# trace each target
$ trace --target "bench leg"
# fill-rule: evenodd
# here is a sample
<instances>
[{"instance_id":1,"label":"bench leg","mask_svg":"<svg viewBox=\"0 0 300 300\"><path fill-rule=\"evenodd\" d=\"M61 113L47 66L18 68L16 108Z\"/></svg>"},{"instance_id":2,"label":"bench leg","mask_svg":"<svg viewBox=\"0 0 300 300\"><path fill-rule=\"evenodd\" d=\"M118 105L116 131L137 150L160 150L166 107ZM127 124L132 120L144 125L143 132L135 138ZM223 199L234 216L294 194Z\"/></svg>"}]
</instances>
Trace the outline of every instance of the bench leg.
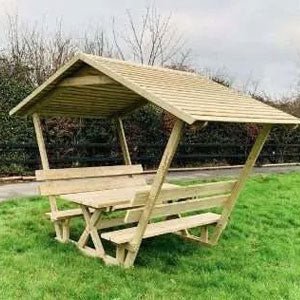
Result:
<instances>
[{"instance_id":1,"label":"bench leg","mask_svg":"<svg viewBox=\"0 0 300 300\"><path fill-rule=\"evenodd\" d=\"M59 221L55 220L53 221L56 234L56 240L62 243L67 243L70 239L70 225L69 227L70 220L68 219L64 219L66 220L61 220Z\"/></svg>"},{"instance_id":2,"label":"bench leg","mask_svg":"<svg viewBox=\"0 0 300 300\"><path fill-rule=\"evenodd\" d=\"M208 243L208 226L202 226L201 229L201 233L200 238L204 243Z\"/></svg>"},{"instance_id":3,"label":"bench leg","mask_svg":"<svg viewBox=\"0 0 300 300\"><path fill-rule=\"evenodd\" d=\"M124 264L125 259L126 255L126 249L124 244L120 244L122 245L117 245L116 252L116 257L117 261L121 264Z\"/></svg>"},{"instance_id":4,"label":"bench leg","mask_svg":"<svg viewBox=\"0 0 300 300\"><path fill-rule=\"evenodd\" d=\"M65 244L66 243L69 241L70 237L70 220L68 219L66 219L62 221L62 240Z\"/></svg>"},{"instance_id":5,"label":"bench leg","mask_svg":"<svg viewBox=\"0 0 300 300\"><path fill-rule=\"evenodd\" d=\"M174 234L178 235L183 239L192 242L200 244L206 246L214 246L209 242L208 233L208 226L201 226L200 229L200 237L197 236L189 233L188 234L184 234L186 233L181 231L179 232L175 232Z\"/></svg>"}]
</instances>

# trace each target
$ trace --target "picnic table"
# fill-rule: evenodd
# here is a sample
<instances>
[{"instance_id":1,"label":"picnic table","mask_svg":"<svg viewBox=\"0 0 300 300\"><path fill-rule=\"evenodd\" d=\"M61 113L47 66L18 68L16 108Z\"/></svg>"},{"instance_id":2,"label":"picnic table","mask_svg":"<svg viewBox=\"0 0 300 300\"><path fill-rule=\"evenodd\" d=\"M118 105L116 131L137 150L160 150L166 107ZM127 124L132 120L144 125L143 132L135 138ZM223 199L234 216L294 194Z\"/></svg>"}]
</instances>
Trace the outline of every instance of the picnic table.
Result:
<instances>
[{"instance_id":1,"label":"picnic table","mask_svg":"<svg viewBox=\"0 0 300 300\"><path fill-rule=\"evenodd\" d=\"M79 239L77 245L80 250L88 255L100 257L107 263L115 264L119 264L119 257L120 253L118 251L117 254L116 259L106 254L101 239L101 234L103 229L124 225L124 217L110 218L104 219L100 217L104 214L107 215L112 212L116 211L127 210L130 206L137 192L149 192L152 185L144 185L146 186L128 187L108 190L93 192L70 194L64 195L63 199L76 204L80 205L86 226ZM173 184L165 183L162 188L163 190L171 189L178 186ZM91 237L95 248L92 248L87 245L89 237ZM129 224L133 222L126 222Z\"/></svg>"},{"instance_id":2,"label":"picnic table","mask_svg":"<svg viewBox=\"0 0 300 300\"><path fill-rule=\"evenodd\" d=\"M135 251L135 246L131 243L138 232L138 223L144 218L143 214L147 211L148 201L152 186L147 184L141 165L123 165L117 166L59 169L40 170L36 171L37 180L41 181L40 188L41 195L49 197L53 201L59 197L66 201L76 204L79 208L59 210L56 206L48 215L54 223L56 228L57 239L63 242L73 241L81 251L88 255L101 258L107 264L125 265L125 260L129 252ZM175 233L186 239L208 245L208 226L218 223L220 215L212 212L199 213L190 215L181 215L183 214L224 205L236 181L229 181L208 183L189 186L180 186L168 183L163 183L150 217L150 221L142 237L144 239L169 233ZM70 219L83 216L85 227L80 237L77 241L70 239ZM116 253L115 257L107 254L103 245L104 239L116 245ZM202 233L200 237L192 235L187 229L200 227ZM88 243L90 237L92 242L92 248Z\"/></svg>"}]
</instances>

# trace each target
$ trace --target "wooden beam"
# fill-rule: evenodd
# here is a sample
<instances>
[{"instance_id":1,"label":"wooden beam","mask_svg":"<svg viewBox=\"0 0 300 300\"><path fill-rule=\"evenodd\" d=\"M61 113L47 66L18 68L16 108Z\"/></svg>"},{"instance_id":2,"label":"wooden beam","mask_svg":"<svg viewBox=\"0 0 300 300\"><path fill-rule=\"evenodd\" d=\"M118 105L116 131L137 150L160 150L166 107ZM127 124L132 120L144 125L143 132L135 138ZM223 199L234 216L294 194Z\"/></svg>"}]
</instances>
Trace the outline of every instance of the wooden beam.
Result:
<instances>
[{"instance_id":1,"label":"wooden beam","mask_svg":"<svg viewBox=\"0 0 300 300\"><path fill-rule=\"evenodd\" d=\"M57 86L60 87L77 87L89 85L98 85L113 84L117 82L113 80L112 79L105 75L86 75L88 76L74 77L66 78L61 81Z\"/></svg>"},{"instance_id":2,"label":"wooden beam","mask_svg":"<svg viewBox=\"0 0 300 300\"><path fill-rule=\"evenodd\" d=\"M131 165L132 164L127 142L122 120L121 118L117 118L116 121L117 130L119 139L121 146L123 156L125 164L127 165Z\"/></svg>"},{"instance_id":3,"label":"wooden beam","mask_svg":"<svg viewBox=\"0 0 300 300\"><path fill-rule=\"evenodd\" d=\"M269 134L272 127L271 123L263 126L263 127L257 138L255 143L252 148L244 167L234 187L228 200L225 204L222 212L221 217L215 228L210 241L211 244L215 245L218 241L223 231L226 227L228 220L236 202L236 201L245 185L247 179L250 174L253 167L258 157Z\"/></svg>"},{"instance_id":4,"label":"wooden beam","mask_svg":"<svg viewBox=\"0 0 300 300\"><path fill-rule=\"evenodd\" d=\"M35 113L35 114L32 115L33 119L34 128L35 128L36 137L40 155L41 160L42 164L43 170L48 170L50 169L48 160L47 153L45 145L44 136L43 138L42 128L40 120L39 115Z\"/></svg>"},{"instance_id":5,"label":"wooden beam","mask_svg":"<svg viewBox=\"0 0 300 300\"><path fill-rule=\"evenodd\" d=\"M162 158L156 175L155 175L153 183L150 190L148 201L142 214L140 219L134 236L130 243L128 249L131 251L128 251L124 264L125 267L129 267L133 265L142 241L143 236L147 227L151 214L162 187L164 181L168 171L170 165L174 156L179 143L183 128L184 123L181 119L177 119L175 124L173 128Z\"/></svg>"},{"instance_id":6,"label":"wooden beam","mask_svg":"<svg viewBox=\"0 0 300 300\"><path fill-rule=\"evenodd\" d=\"M33 122L35 130L37 142L39 150L43 170L48 170L50 169L45 143L42 130L41 122L38 114L34 113L32 116L33 118ZM54 221L54 225L56 234L57 241L58 240L62 242L67 242L68 237L69 235L69 231L68 224L63 221L63 225L62 223L58 221ZM51 211L51 213L55 215L55 214L58 210L57 205L56 198L52 196L49 196L49 200Z\"/></svg>"}]
</instances>

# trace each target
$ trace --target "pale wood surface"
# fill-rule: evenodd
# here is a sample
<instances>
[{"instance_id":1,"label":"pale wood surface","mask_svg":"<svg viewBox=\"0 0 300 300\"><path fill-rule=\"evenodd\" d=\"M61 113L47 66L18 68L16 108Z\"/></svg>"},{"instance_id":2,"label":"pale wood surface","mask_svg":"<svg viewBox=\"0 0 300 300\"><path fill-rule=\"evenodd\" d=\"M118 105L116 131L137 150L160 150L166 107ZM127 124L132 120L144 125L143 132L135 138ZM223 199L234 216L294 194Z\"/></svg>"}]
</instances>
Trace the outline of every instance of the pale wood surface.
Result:
<instances>
[{"instance_id":1,"label":"pale wood surface","mask_svg":"<svg viewBox=\"0 0 300 300\"><path fill-rule=\"evenodd\" d=\"M127 255L124 263L125 267L129 267L133 265L135 259L137 254L148 223L151 216L152 211L158 198L167 174L169 168L179 143L182 133L184 125L183 120L177 119L175 123L171 133L158 168L157 172L155 176L150 190L148 200L145 206L134 235L130 242L130 246L133 251L129 251Z\"/></svg>"},{"instance_id":2,"label":"pale wood surface","mask_svg":"<svg viewBox=\"0 0 300 300\"><path fill-rule=\"evenodd\" d=\"M73 77L67 78L61 81L58 85L59 86L78 86L104 84L113 84L118 83L114 81L107 76L103 75L85 75L87 76Z\"/></svg>"},{"instance_id":3,"label":"pale wood surface","mask_svg":"<svg viewBox=\"0 0 300 300\"><path fill-rule=\"evenodd\" d=\"M231 192L232 189L236 182L236 180L229 181L224 181L208 183L194 185L188 186L164 185L164 187L161 191L156 201L156 204L170 200L176 200L184 198L197 197L202 197L214 195L219 194L223 194ZM149 191L144 190L140 190L136 192L134 199L131 203L133 206L141 205L145 204L148 199L149 195Z\"/></svg>"},{"instance_id":4,"label":"pale wood surface","mask_svg":"<svg viewBox=\"0 0 300 300\"><path fill-rule=\"evenodd\" d=\"M33 114L33 122L35 130L37 142L39 150L41 160L43 169L45 170L49 170L49 163L48 159L47 154L45 143L43 135L42 130L41 122L39 117L38 114Z\"/></svg>"},{"instance_id":5,"label":"pale wood surface","mask_svg":"<svg viewBox=\"0 0 300 300\"><path fill-rule=\"evenodd\" d=\"M45 214L51 218L51 220L61 220L69 218L72 218L77 216L81 216L82 215L82 211L80 208L76 208L74 209L69 209L61 211L56 211L47 213Z\"/></svg>"},{"instance_id":6,"label":"pale wood surface","mask_svg":"<svg viewBox=\"0 0 300 300\"><path fill-rule=\"evenodd\" d=\"M51 180L68 179L88 178L93 177L110 177L122 175L132 175L143 174L143 169L141 165L118 165L114 166L94 167L70 168L61 169L41 170L36 170L36 177L37 181Z\"/></svg>"},{"instance_id":7,"label":"pale wood surface","mask_svg":"<svg viewBox=\"0 0 300 300\"><path fill-rule=\"evenodd\" d=\"M102 190L106 190L118 188L127 187L142 186L146 184L145 179L143 175L138 175L128 176L125 175L121 176L116 176L113 178L109 177L89 178L84 179L84 178L68 180L61 180L45 182L41 183L39 187L41 195L47 196L50 195L63 195L73 193L92 192Z\"/></svg>"},{"instance_id":8,"label":"pale wood surface","mask_svg":"<svg viewBox=\"0 0 300 300\"><path fill-rule=\"evenodd\" d=\"M124 129L123 124L123 122L121 118L117 118L116 121L116 125L119 139L123 156L124 161L126 165L131 165L131 159L129 150L128 146Z\"/></svg>"},{"instance_id":9,"label":"pale wood surface","mask_svg":"<svg viewBox=\"0 0 300 300\"><path fill-rule=\"evenodd\" d=\"M223 206L226 201L227 201L230 194L225 195L220 195L208 197L197 199L183 201L166 204L156 205L152 211L151 218L156 217L160 217L174 215L182 213L218 207ZM125 223L130 222L134 222L140 219L144 208L136 208L138 209L129 210L125 218Z\"/></svg>"},{"instance_id":10,"label":"pale wood surface","mask_svg":"<svg viewBox=\"0 0 300 300\"><path fill-rule=\"evenodd\" d=\"M192 228L204 225L212 224L216 223L219 219L220 215L213 213L205 213L198 215L185 217L154 223L149 224L144 234L143 238L148 238L160 235L179 231L185 229ZM125 229L101 234L101 238L111 241L117 244L121 244L129 242L133 239L136 231L136 226L131 228Z\"/></svg>"},{"instance_id":11,"label":"pale wood surface","mask_svg":"<svg viewBox=\"0 0 300 300\"><path fill-rule=\"evenodd\" d=\"M138 186L133 186L114 189L91 192L81 193L67 194L63 196L63 199L68 201L73 202L87 206L97 209L105 207L118 206L118 205L127 204L126 207L131 206L132 199L134 199L136 192L143 191L149 191L152 185L144 185ZM178 186L171 184L166 183L163 185L163 189L165 188L170 190L170 189Z\"/></svg>"},{"instance_id":12,"label":"pale wood surface","mask_svg":"<svg viewBox=\"0 0 300 300\"><path fill-rule=\"evenodd\" d=\"M25 115L37 112L43 115L86 117L112 117L134 109L144 102L144 98L189 124L199 121L213 121L276 124L300 124L299 119L239 92L231 88L226 87L198 74L183 72L162 68L141 65L85 54L79 54L59 70L48 80L12 110L10 114L18 113L20 115ZM117 84L104 84L93 80L92 85L57 86L63 82L67 82L71 78L85 76L107 76ZM92 73L91 68L95 69Z\"/></svg>"}]
</instances>

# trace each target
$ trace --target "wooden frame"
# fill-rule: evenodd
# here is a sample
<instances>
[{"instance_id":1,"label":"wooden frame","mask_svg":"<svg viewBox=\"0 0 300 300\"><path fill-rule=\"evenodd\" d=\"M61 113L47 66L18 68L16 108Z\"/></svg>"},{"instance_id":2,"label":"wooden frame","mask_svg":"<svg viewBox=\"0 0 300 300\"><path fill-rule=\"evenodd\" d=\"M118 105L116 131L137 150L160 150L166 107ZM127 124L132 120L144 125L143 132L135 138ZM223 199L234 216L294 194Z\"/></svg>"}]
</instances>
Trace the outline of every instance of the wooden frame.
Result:
<instances>
[{"instance_id":1,"label":"wooden frame","mask_svg":"<svg viewBox=\"0 0 300 300\"><path fill-rule=\"evenodd\" d=\"M206 245L216 245L222 233L225 228L236 201L267 138L272 126L271 124L264 125L250 153L243 170L240 176L236 182L228 182L227 185L219 185L214 183L214 188L220 186L220 191L232 191L228 196L224 195L209 196L210 192L209 183L207 188L201 187L199 194L208 195L207 200L204 197L201 202L195 200L191 200L183 203L164 205L160 208L157 204L158 199L173 199L167 189L162 192L162 186L179 143L185 122L177 118L173 128L149 193L145 193L141 192L135 201L142 203L141 201L145 201L145 206L143 210L139 208L130 211L130 215L126 216L125 221L130 223L138 221L136 229L132 238L128 243L117 245L115 258L107 255L104 250L98 230L100 229L123 224L123 220L112 220L102 223L101 220L102 209L96 209L93 213L86 205L81 205L81 212L73 211L74 215L83 215L86 226L77 244L80 250L86 254L102 258L107 263L111 263L129 267L133 266L152 214L157 213L164 214L164 211L173 212L175 218L181 219L181 212L185 209L192 208L201 205L202 209L222 205L223 209L220 218L216 218L217 222L211 237L209 237L208 228L205 221L200 229L200 237L194 236L186 229L182 229L175 233L179 235L184 239ZM39 116L34 114L33 119L42 165L44 171L50 170L48 159ZM69 240L69 218L60 220L53 218L57 241L66 242ZM116 121L116 125L125 164L132 165L122 121L119 117ZM55 196L49 196L52 217L58 211ZM199 189L198 187L189 188L185 193L181 188L181 193L188 197ZM53 175L49 172L48 176L67 176L63 170L58 171L53 170ZM86 245L90 235L95 248L93 249ZM47 193L47 184L43 189L43 194ZM68 186L63 184L63 188L69 191ZM38 176L43 178L43 172ZM75 180L77 175L74 172L74 176ZM166 218L171 221L174 218ZM55 184L56 189L60 186ZM91 179L88 184L92 184ZM218 192L218 188L214 190Z\"/></svg>"},{"instance_id":2,"label":"wooden frame","mask_svg":"<svg viewBox=\"0 0 300 300\"><path fill-rule=\"evenodd\" d=\"M51 211L50 216L54 223L57 241L65 242L69 240L69 222L71 217L83 216L87 225L78 243L78 247L85 253L99 257L108 263L116 263L128 267L133 266L143 239L152 235L150 229L155 227L152 222L149 226L149 221L153 215L162 215L168 224L181 223L185 217L181 214L192 208L210 208L218 206L223 208L221 215L211 213L198 219L199 231L199 236L191 235L188 227L177 226L176 234L187 240L206 245L216 245L227 224L235 204L270 132L272 124L299 124L300 120L252 98L246 95L239 94L234 91L195 74L160 68L132 64L85 54L79 54L63 67L12 110L9 114L32 115L39 150L46 183L41 189L41 194L49 196ZM145 180L132 182L137 174L129 173L119 179L118 184L113 179L120 175L111 170L100 180L102 170L88 169L76 171L68 182L69 173L61 170L50 170L48 158L39 115L48 116L61 116L99 118L109 118L115 120L118 137L121 147L124 163L128 167L133 167L121 117L147 102L148 101L167 111L175 117L175 123L162 157L150 191L137 191L132 188ZM168 170L177 149L185 124L204 128L208 121L214 121L262 124L262 128L237 181L225 184L226 190L222 184L213 186L216 190L220 189L222 193L218 195L206 195L205 193L209 187L200 187L204 197L201 201L192 197L198 192L197 187L179 191L187 197L175 203L162 203L164 198L176 202L176 188L170 191L163 186ZM113 191L127 184L136 203L130 209L124 220L101 220L102 211L128 209L128 203L114 202L120 196L110 192L110 198L109 207L95 206L97 200L107 197L106 193L97 194L100 183ZM128 241L117 245L116 258L109 257L105 253L98 230L120 225L122 222L137 223L136 228L132 227L133 232ZM77 209L66 211L58 211L55 195L69 195L71 200L81 206ZM95 249L87 247L88 236L92 239ZM113 240L113 233L101 236ZM89 200L85 199L81 192L88 194ZM52 182L62 175L61 182ZM212 233L208 230L208 226L214 226ZM85 190L88 184L90 190ZM84 96L86 101L81 101Z\"/></svg>"}]
</instances>

